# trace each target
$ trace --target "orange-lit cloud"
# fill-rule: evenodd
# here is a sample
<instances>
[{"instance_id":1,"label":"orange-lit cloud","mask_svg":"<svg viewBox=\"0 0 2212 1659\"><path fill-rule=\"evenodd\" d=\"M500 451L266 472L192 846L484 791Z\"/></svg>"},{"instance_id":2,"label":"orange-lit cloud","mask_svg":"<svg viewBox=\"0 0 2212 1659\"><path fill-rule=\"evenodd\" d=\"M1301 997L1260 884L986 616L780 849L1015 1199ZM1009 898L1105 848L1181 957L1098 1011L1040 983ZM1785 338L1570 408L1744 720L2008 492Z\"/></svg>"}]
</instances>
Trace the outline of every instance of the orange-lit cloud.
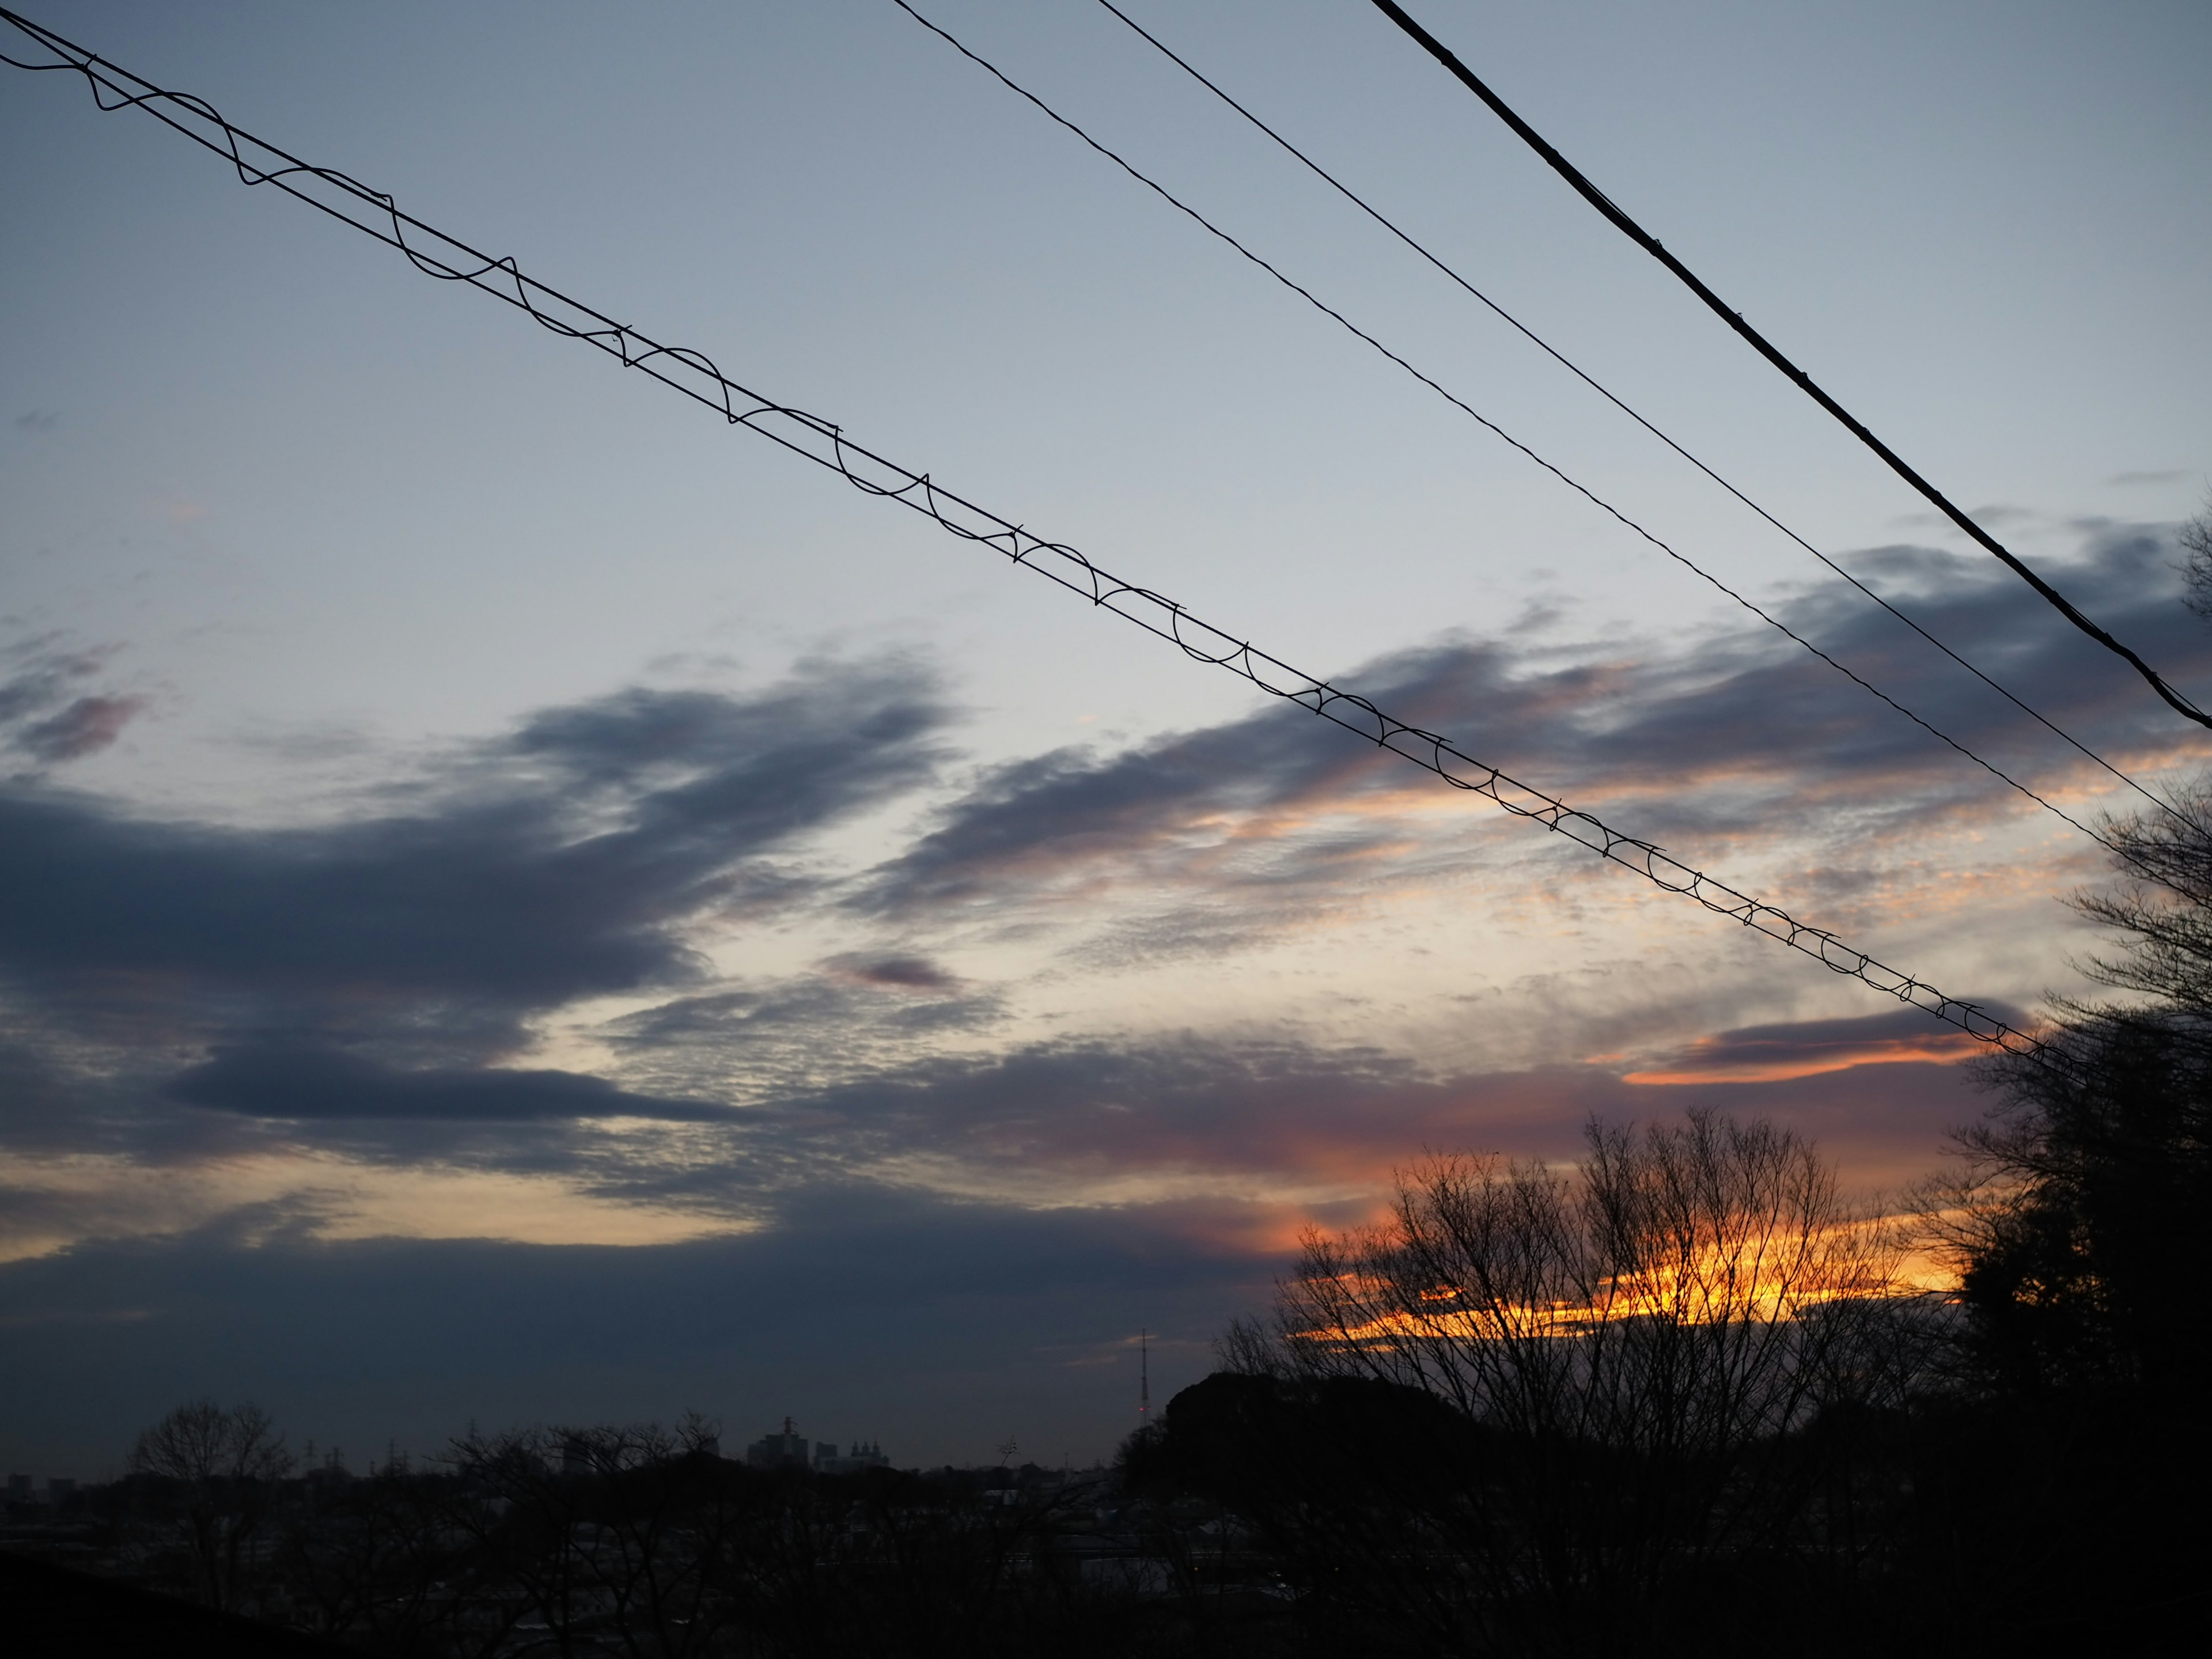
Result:
<instances>
[{"instance_id":1,"label":"orange-lit cloud","mask_svg":"<svg viewBox=\"0 0 2212 1659\"><path fill-rule=\"evenodd\" d=\"M1953 1065L1988 1052L1985 1046L1965 1032L1942 1027L1914 1009L1853 1018L1741 1028L1702 1036L1662 1063L1625 1073L1623 1082L1642 1086L1778 1083L1863 1066L1907 1064ZM2002 1016L2015 1022L2021 1017L2007 1008Z\"/></svg>"},{"instance_id":2,"label":"orange-lit cloud","mask_svg":"<svg viewBox=\"0 0 2212 1659\"><path fill-rule=\"evenodd\" d=\"M1623 1081L1638 1085L1779 1082L1870 1065L1908 1063L1955 1064L1988 1052L1985 1046L1966 1034L1934 1032L1922 1037L1853 1044L1838 1043L1823 1051L1765 1060L1748 1055L1705 1060L1700 1051L1718 1040L1705 1038L1667 1066L1625 1073Z\"/></svg>"}]
</instances>

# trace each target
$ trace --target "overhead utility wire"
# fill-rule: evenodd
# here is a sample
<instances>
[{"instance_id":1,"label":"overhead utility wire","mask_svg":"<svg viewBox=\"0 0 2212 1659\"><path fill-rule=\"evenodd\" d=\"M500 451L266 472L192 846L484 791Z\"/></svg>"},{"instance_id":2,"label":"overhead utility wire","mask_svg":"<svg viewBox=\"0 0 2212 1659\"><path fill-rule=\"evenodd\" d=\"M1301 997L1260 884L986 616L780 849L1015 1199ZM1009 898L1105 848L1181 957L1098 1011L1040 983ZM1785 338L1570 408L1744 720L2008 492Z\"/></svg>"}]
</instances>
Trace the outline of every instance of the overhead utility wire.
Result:
<instances>
[{"instance_id":1,"label":"overhead utility wire","mask_svg":"<svg viewBox=\"0 0 2212 1659\"><path fill-rule=\"evenodd\" d=\"M1194 209L921 14L905 0L891 0L900 9L1116 167L1467 416L1722 593L1934 737L2087 837L2123 858L2128 855L2107 836L2079 820L1893 697L1726 583L1539 453Z\"/></svg>"},{"instance_id":2,"label":"overhead utility wire","mask_svg":"<svg viewBox=\"0 0 2212 1659\"><path fill-rule=\"evenodd\" d=\"M1959 507L1842 406L1661 244L1577 170L1437 40L1391 0L1372 0L1374 4L1479 98L1607 220L1672 272L1731 328L1823 408L1971 538L2014 572L2079 629L2129 662L2170 707L2203 726L2212 727L2212 717L2170 685L2135 652L2101 628Z\"/></svg>"},{"instance_id":3,"label":"overhead utility wire","mask_svg":"<svg viewBox=\"0 0 2212 1659\"><path fill-rule=\"evenodd\" d=\"M1098 0L1103 8L1408 248L1749 510L1992 690L2118 781L2178 820L2181 815L2170 804L2069 733L1933 634L1852 572L1820 550L1543 338L1413 236L1333 174L1110 0Z\"/></svg>"},{"instance_id":4,"label":"overhead utility wire","mask_svg":"<svg viewBox=\"0 0 2212 1659\"><path fill-rule=\"evenodd\" d=\"M168 92L8 9L0 17L62 60L30 64L0 52L0 61L27 70L81 73L102 111L137 108L232 164L246 185L269 185L401 252L424 275L469 285L522 311L560 337L584 343L787 450L838 474L866 494L896 502L1176 646L1192 659L1234 672L1268 694L1298 705L1522 818L1534 821L1650 881L1949 1024L1984 1042L2065 1073L2075 1065L2070 1054L1843 942L1672 858L1655 844L1627 835L1466 754L1442 736L1392 717L1364 696L1304 674L1156 592L1114 575L1069 545L1051 542L847 438L837 424L765 398L724 375L702 351L665 345L521 272L513 257L492 257L398 209L394 199L335 170L316 167L228 123L204 99ZM279 165L247 161L248 149Z\"/></svg>"}]
</instances>

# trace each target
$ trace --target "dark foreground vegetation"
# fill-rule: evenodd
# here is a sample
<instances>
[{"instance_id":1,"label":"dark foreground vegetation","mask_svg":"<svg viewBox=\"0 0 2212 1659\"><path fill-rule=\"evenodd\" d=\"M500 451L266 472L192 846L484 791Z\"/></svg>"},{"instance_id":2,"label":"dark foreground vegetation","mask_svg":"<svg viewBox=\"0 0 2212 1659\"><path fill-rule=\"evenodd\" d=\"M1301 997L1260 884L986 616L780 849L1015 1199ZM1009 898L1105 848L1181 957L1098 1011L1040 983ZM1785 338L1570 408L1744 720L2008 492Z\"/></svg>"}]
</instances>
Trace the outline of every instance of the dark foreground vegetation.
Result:
<instances>
[{"instance_id":1,"label":"dark foreground vegetation","mask_svg":"<svg viewBox=\"0 0 2212 1659\"><path fill-rule=\"evenodd\" d=\"M140 1439L130 1476L11 1540L367 1651L416 1656L812 1656L2160 1654L2201 1651L2212 1616L2212 1417L2200 1283L2212 1246L2212 792L2175 815L2112 825L2123 883L2082 902L2122 942L2100 971L2121 999L2063 1008L2050 1039L2066 1061L2007 1055L1985 1063L1996 1104L1910 1228L1850 1208L1815 1152L1783 1130L1705 1115L1636 1132L1596 1127L1574 1170L1443 1157L1407 1172L1389 1223L1356 1235L1313 1237L1269 1316L1224 1339L1224 1369L1179 1395L1106 1472L755 1469L720 1457L709 1427L538 1431L458 1441L436 1466L350 1477L330 1462L296 1474L272 1424L251 1408L183 1407ZM1909 1248L1934 1241L1960 1288L1936 1297L1901 1276Z\"/></svg>"}]
</instances>

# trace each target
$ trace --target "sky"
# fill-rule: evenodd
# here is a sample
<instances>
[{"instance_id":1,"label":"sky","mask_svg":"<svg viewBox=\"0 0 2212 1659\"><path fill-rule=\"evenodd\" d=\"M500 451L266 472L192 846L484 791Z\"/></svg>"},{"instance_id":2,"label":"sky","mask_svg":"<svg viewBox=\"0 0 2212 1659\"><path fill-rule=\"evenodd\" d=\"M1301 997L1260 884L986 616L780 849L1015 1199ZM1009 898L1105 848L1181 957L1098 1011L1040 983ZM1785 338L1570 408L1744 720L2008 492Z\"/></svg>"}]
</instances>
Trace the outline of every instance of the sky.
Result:
<instances>
[{"instance_id":1,"label":"sky","mask_svg":"<svg viewBox=\"0 0 2212 1659\"><path fill-rule=\"evenodd\" d=\"M1134 1425L1140 1330L1158 1399L1206 1372L1227 1322L1263 1309L1304 1227L1360 1224L1425 1150L1571 1159L1583 1127L1711 1108L1802 1129L1869 1196L1905 1187L1986 1107L1965 1037L1211 669L234 173L142 114L96 112L81 82L0 68L0 1462L45 1476L113 1470L137 1431L188 1397L259 1401L293 1437L365 1462L482 1425L714 1416L739 1443L792 1417L818 1439L877 1438L900 1464L1101 1458ZM658 6L41 3L35 20L580 297L1251 641L1960 998L2030 1019L2098 945L2063 897L2106 877L2097 843L1813 658L1249 264L883 0ZM2209 15L2191 4L1426 4L1413 9L1589 174L1952 497L2200 701L2212 697L2212 634L2179 604L2175 527L2204 506L2212 452ZM2155 790L2194 776L2212 744L1934 514L1589 209L1370 7L1349 0L1129 0L1138 19L1749 497L2110 763ZM1919 715L2083 823L2142 799L1918 640L1346 205L1091 0L915 0L917 9L1528 447Z\"/></svg>"}]
</instances>

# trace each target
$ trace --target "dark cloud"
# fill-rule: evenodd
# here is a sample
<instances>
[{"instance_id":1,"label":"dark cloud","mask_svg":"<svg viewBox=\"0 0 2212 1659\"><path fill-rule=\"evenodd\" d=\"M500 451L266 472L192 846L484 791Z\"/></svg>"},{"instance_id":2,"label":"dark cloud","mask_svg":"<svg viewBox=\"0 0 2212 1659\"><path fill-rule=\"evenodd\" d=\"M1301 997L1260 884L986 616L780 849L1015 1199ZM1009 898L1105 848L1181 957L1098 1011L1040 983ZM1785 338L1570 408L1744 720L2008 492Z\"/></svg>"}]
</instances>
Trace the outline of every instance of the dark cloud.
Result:
<instances>
[{"instance_id":1,"label":"dark cloud","mask_svg":"<svg viewBox=\"0 0 2212 1659\"><path fill-rule=\"evenodd\" d=\"M1787 1079L1864 1065L1968 1059L1986 1052L1985 1047L1965 1031L1941 1025L1917 1009L1901 1009L1892 1012L1855 1018L1777 1024L1739 1028L1701 1037L1664 1062L1629 1075L1632 1083L1659 1084L1703 1080L1723 1082ZM2021 1011L2002 1002L1982 1005L1990 1017L2021 1029L2032 1023Z\"/></svg>"},{"instance_id":2,"label":"dark cloud","mask_svg":"<svg viewBox=\"0 0 2212 1659\"><path fill-rule=\"evenodd\" d=\"M1952 1062L1968 1056L1931 1018L1906 1013L1737 1033L1715 1064L1635 1073L1594 1064L1441 1074L1384 1049L1174 1034L1024 1043L994 1053L940 1054L763 1102L745 1113L744 1135L717 1156L665 1159L617 1146L583 1149L573 1168L599 1197L756 1214L765 1194L802 1192L827 1182L924 1169L936 1180L1037 1192L1065 1203L1113 1203L1150 1191L1298 1192L1308 1205L1366 1192L1425 1148L1555 1159L1574 1156L1583 1122L1671 1115L1693 1104L1792 1123L1832 1143L1854 1183L1887 1185L1928 1168L1949 1130L1978 1115L1973 1078ZM659 1074L680 1083L680 1066Z\"/></svg>"},{"instance_id":3,"label":"dark cloud","mask_svg":"<svg viewBox=\"0 0 2212 1659\"><path fill-rule=\"evenodd\" d=\"M72 1120L87 1102L85 1081L57 1065L35 1045L15 1039L0 1030L0 1144L17 1151L65 1150L71 1146L81 1131Z\"/></svg>"},{"instance_id":4,"label":"dark cloud","mask_svg":"<svg viewBox=\"0 0 2212 1659\"><path fill-rule=\"evenodd\" d=\"M69 647L53 635L21 640L0 655L0 742L21 750L42 766L79 759L112 745L128 722L150 707L150 700L142 696L85 693L80 688L84 681L100 673L114 654L112 649Z\"/></svg>"},{"instance_id":5,"label":"dark cloud","mask_svg":"<svg viewBox=\"0 0 2212 1659\"><path fill-rule=\"evenodd\" d=\"M1559 656L1486 641L1456 641L1393 656L1340 679L1400 718L1447 734L1467 753L1695 857L1702 842L1796 837L1838 847L1811 860L1831 897L1874 879L1863 849L1902 835L2039 810L1992 775L1784 639L1754 628L1709 637L1686 652L1559 665ZM1395 793L1437 787L1412 767L1299 710L1276 705L1219 726L1170 736L1115 755L1066 750L1000 769L949 809L935 829L878 870L853 902L875 915L979 918L1048 890L1089 896L1105 884L1187 884L1247 908L1268 888L1340 891L1375 860L1431 857L1435 832L1413 836L1376 806ZM2212 758L2201 733L2172 720L2128 671L2056 617L2033 592L1985 562L1912 547L1886 547L1853 556L1864 578L2083 741L2142 769ZM2109 777L1856 593L1829 583L1780 607L1791 625L1960 741L2040 790L2109 784ZM2061 586L2183 684L2212 683L2212 635L2179 604L2162 533L2118 526L2099 533L2079 561L2051 568ZM1210 933L1225 948L1245 943L1250 926L1216 918Z\"/></svg>"},{"instance_id":6,"label":"dark cloud","mask_svg":"<svg viewBox=\"0 0 2212 1659\"><path fill-rule=\"evenodd\" d=\"M246 829L134 815L98 799L19 783L0 795L0 1017L16 1044L60 1056L86 1073L173 1073L179 1058L227 1049L190 1088L227 1086L249 1053L288 1058L341 1052L415 1079L374 1094L361 1073L346 1087L368 1117L404 1117L402 1099L443 1102L434 1115L526 1119L575 1114L552 1103L588 1079L521 1085L495 1073L471 1095L453 1071L492 1060L526 1040L528 1017L580 997L684 985L700 977L687 931L695 921L795 902L814 890L812 878L775 862L822 829L912 788L931 776L946 714L929 675L906 661L808 665L786 684L750 696L638 690L538 715L502 738L475 745L368 814L314 828ZM29 709L77 668L49 660L1 695Z\"/></svg>"},{"instance_id":7,"label":"dark cloud","mask_svg":"<svg viewBox=\"0 0 2212 1659\"><path fill-rule=\"evenodd\" d=\"M982 1058L949 1058L841 1086L790 1103L794 1128L823 1142L892 1160L915 1152L949 1155L972 1164L1079 1176L1130 1171L1234 1172L1372 1176L1393 1154L1468 1125L1460 1114L1467 1097L1455 1084L1425 1079L1414 1063L1376 1049L1328 1049L1292 1041L1236 1042L1172 1035L1142 1040L1092 1039L1031 1044ZM1525 1126L1507 1110L1485 1126L1521 1142Z\"/></svg>"},{"instance_id":8,"label":"dark cloud","mask_svg":"<svg viewBox=\"0 0 2212 1659\"><path fill-rule=\"evenodd\" d=\"M1081 866L1137 861L1226 812L1255 813L1323 801L1344 802L1401 784L1400 765L1340 730L1293 710L1271 706L1243 719L1108 757L1086 750L1062 750L999 769L946 814L944 823L882 868L853 902L860 908L891 915L957 910L1006 892L1054 880ZM1380 665L1367 678L1378 703L1414 713L1504 693L1513 659L1497 647L1466 645L1411 653Z\"/></svg>"},{"instance_id":9,"label":"dark cloud","mask_svg":"<svg viewBox=\"0 0 2212 1659\"><path fill-rule=\"evenodd\" d=\"M864 956L848 955L835 958L828 964L834 971L865 984L916 991L939 992L956 989L961 981L927 957L911 955Z\"/></svg>"},{"instance_id":10,"label":"dark cloud","mask_svg":"<svg viewBox=\"0 0 2212 1659\"><path fill-rule=\"evenodd\" d=\"M948 717L930 675L913 663L896 660L862 665L813 665L785 686L753 696L632 690L596 702L540 713L499 746L501 759L546 767L564 790L617 795L630 816L625 834L655 857L681 856L702 834L722 847L767 846L901 792L926 779L940 754L933 741Z\"/></svg>"},{"instance_id":11,"label":"dark cloud","mask_svg":"<svg viewBox=\"0 0 2212 1659\"><path fill-rule=\"evenodd\" d=\"M149 706L150 700L143 696L92 696L80 697L56 714L25 727L18 741L36 759L51 763L80 759L113 744L129 722Z\"/></svg>"},{"instance_id":12,"label":"dark cloud","mask_svg":"<svg viewBox=\"0 0 2212 1659\"><path fill-rule=\"evenodd\" d=\"M921 781L935 760L929 740L945 716L917 673L817 671L805 682L755 699L639 692L542 717L473 757L422 811L310 829L247 830L130 817L90 798L12 792L0 796L0 854L14 877L0 894L0 964L24 975L99 975L300 994L465 1000L525 1009L682 975L690 960L675 925L743 893L745 861Z\"/></svg>"},{"instance_id":13,"label":"dark cloud","mask_svg":"<svg viewBox=\"0 0 2212 1659\"><path fill-rule=\"evenodd\" d=\"M264 1118L291 1120L420 1120L471 1122L625 1117L696 1121L727 1120L727 1109L708 1103L656 1098L627 1092L599 1077L552 1070L398 1070L343 1053L303 1048L219 1049L211 1060L173 1079L164 1092L183 1103Z\"/></svg>"}]
</instances>

